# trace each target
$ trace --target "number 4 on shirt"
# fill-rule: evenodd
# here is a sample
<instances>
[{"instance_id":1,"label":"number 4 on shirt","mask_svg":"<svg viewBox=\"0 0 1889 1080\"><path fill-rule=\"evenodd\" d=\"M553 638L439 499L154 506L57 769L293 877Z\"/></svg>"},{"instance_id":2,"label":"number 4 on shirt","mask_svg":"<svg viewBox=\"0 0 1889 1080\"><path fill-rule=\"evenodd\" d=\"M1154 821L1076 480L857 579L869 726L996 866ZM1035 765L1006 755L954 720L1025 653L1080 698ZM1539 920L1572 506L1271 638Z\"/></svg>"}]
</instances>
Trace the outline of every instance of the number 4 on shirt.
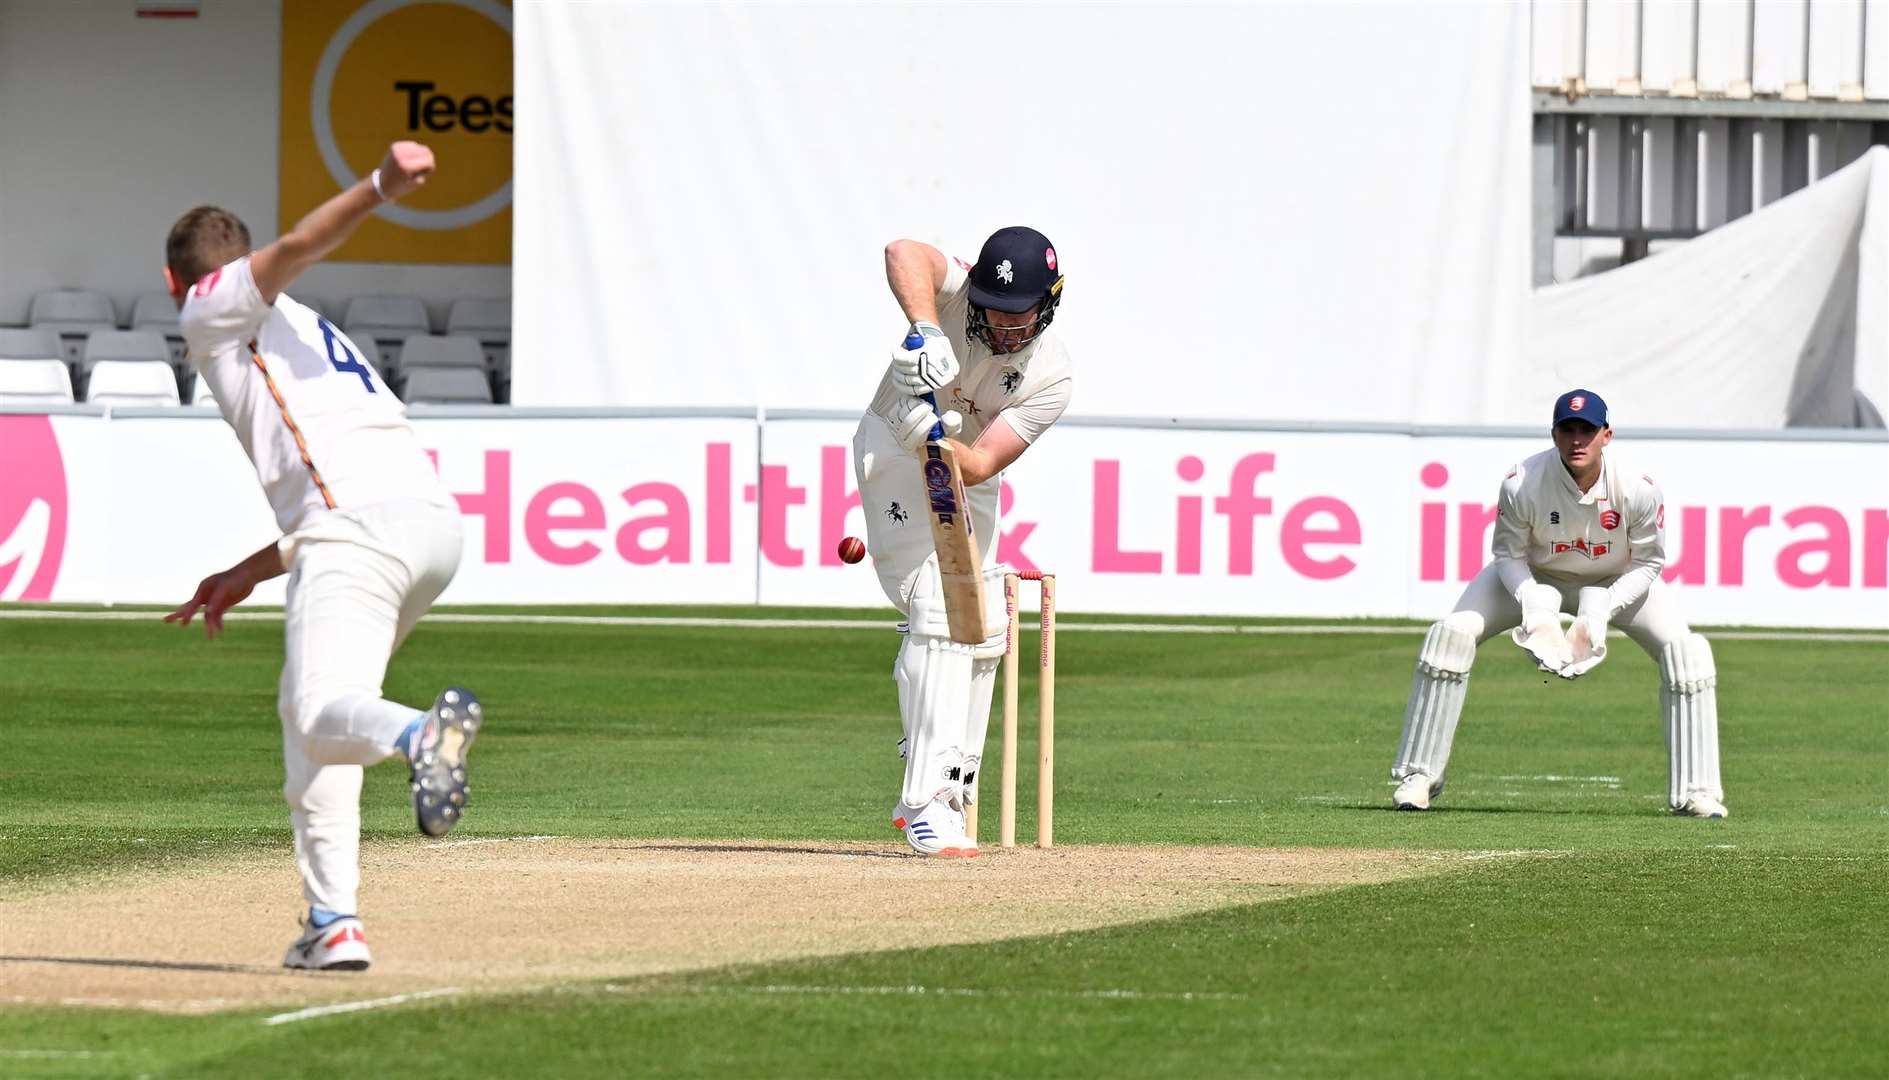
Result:
<instances>
[{"instance_id":1,"label":"number 4 on shirt","mask_svg":"<svg viewBox=\"0 0 1889 1080\"><path fill-rule=\"evenodd\" d=\"M318 322L322 331L329 359L334 369L340 372L357 375L369 393L376 393L371 370L361 363L327 320L318 315Z\"/></svg>"}]
</instances>

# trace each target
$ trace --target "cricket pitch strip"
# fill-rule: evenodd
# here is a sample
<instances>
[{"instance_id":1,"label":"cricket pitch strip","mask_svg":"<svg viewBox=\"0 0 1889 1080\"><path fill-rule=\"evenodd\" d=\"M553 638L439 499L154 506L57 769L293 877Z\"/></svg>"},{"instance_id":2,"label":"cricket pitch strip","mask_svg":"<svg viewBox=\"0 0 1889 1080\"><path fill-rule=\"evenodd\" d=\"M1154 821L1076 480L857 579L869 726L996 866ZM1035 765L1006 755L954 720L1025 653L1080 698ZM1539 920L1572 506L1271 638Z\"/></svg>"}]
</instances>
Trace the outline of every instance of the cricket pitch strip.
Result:
<instances>
[{"instance_id":1,"label":"cricket pitch strip","mask_svg":"<svg viewBox=\"0 0 1889 1080\"><path fill-rule=\"evenodd\" d=\"M158 874L145 872L0 899L0 1005L100 1006L194 1013L336 1002L429 991L494 992L866 951L980 942L1124 924L1444 871L1459 861L1413 851L1095 846L984 851L976 860L933 860L915 856L902 844L521 838L426 843L382 842L364 844L362 905L374 966L364 973L299 972L275 966L298 930L299 880L287 850ZM447 904L464 911L449 941L430 938ZM927 924L898 917L919 896L936 917Z\"/></svg>"}]
</instances>

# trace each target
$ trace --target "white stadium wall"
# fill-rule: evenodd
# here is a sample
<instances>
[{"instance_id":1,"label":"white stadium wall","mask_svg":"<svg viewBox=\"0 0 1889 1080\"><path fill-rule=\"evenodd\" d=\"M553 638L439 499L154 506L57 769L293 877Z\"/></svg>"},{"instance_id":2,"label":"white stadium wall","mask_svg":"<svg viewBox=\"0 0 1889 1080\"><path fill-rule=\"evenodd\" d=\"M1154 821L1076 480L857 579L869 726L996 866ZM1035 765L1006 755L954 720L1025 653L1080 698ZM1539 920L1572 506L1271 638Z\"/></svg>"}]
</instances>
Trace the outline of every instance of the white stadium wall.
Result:
<instances>
[{"instance_id":1,"label":"white stadium wall","mask_svg":"<svg viewBox=\"0 0 1889 1080\"><path fill-rule=\"evenodd\" d=\"M1058 323L1080 372L1073 408L1080 415L1476 423L1488 420L1478 373L1491 357L1517 355L1529 286L1528 5L1489 3L1125 4L529 4L517 8L515 355L560 357L514 367L513 401L529 404L863 409L903 321L883 282L882 247L911 236L969 260L994 228L1033 223L1055 242L1069 281Z\"/></svg>"},{"instance_id":2,"label":"white stadium wall","mask_svg":"<svg viewBox=\"0 0 1889 1080\"><path fill-rule=\"evenodd\" d=\"M1175 430L1071 424L1057 427L1007 478L997 555L1010 565L1056 571L1068 611L1329 617L1441 615L1485 560L1495 489L1510 463L1545 446L1543 436L1412 430ZM442 603L748 603L885 607L874 574L836 558L839 537L864 534L864 513L852 481L849 419L610 415L488 416L419 415L414 423L466 517L466 559ZM205 573L232 563L274 536L273 520L227 427L212 413L151 413L0 416L0 600L179 602ZM1691 620L1704 624L1889 628L1889 488L1857 478L1889 476L1889 441L1860 439L1730 440L1620 437L1613 451L1655 477L1668 495L1669 570ZM258 591L258 602L280 602L280 582ZM1790 476L1790 483L1751 484L1751 475Z\"/></svg>"}]
</instances>

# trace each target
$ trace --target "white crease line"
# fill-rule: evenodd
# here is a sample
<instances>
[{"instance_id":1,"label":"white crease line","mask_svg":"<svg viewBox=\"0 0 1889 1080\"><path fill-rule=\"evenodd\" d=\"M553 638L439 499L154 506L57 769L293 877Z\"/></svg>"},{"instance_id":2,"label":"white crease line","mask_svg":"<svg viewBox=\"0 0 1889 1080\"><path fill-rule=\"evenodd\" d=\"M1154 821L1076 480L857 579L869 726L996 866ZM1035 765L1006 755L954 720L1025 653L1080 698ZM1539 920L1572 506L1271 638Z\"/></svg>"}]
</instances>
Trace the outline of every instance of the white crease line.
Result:
<instances>
[{"instance_id":1,"label":"white crease line","mask_svg":"<svg viewBox=\"0 0 1889 1080\"><path fill-rule=\"evenodd\" d=\"M426 620L439 623L713 628L889 630L891 623L871 619L821 619L496 614L440 612L427 615ZM1136 623L1095 623L1061 620L1057 628L1067 631L1266 636L1327 635L1415 636L1428 632L1425 625L1288 624L1280 625ZM1842 633L1778 630L1752 631L1708 630L1707 637L1728 640L1889 644L1889 633ZM56 611L0 607L0 620L159 621L164 613L104 610ZM283 612L236 612L225 614L225 620L280 622Z\"/></svg>"},{"instance_id":2,"label":"white crease line","mask_svg":"<svg viewBox=\"0 0 1889 1080\"><path fill-rule=\"evenodd\" d=\"M1465 853L1462 857L1463 861L1474 861L1499 858L1560 857L1572 854L1567 851L1536 849L1514 849L1501 851L1477 851Z\"/></svg>"},{"instance_id":3,"label":"white crease line","mask_svg":"<svg viewBox=\"0 0 1889 1080\"><path fill-rule=\"evenodd\" d=\"M460 988L447 987L430 990L311 1008L270 1016L261 1021L266 1026L275 1026L325 1016L357 1012L460 993Z\"/></svg>"},{"instance_id":4,"label":"white crease line","mask_svg":"<svg viewBox=\"0 0 1889 1080\"><path fill-rule=\"evenodd\" d=\"M894 986L839 986L772 984L760 986L715 986L690 988L689 992L707 994L757 994L766 995L799 994L805 995L1042 998L1088 1000L1174 1001L1244 1001L1249 996L1243 993L1195 991L1168 992L1115 989L1076 991L933 987L918 985ZM606 992L621 992L634 989L607 983ZM661 993L662 988L651 988L646 992Z\"/></svg>"},{"instance_id":5,"label":"white crease line","mask_svg":"<svg viewBox=\"0 0 1889 1080\"><path fill-rule=\"evenodd\" d=\"M480 838L446 841L423 845L426 850L434 850L464 846L499 844L519 842L539 842L564 839L568 837L557 835L532 835L516 837Z\"/></svg>"},{"instance_id":6,"label":"white crease line","mask_svg":"<svg viewBox=\"0 0 1889 1080\"><path fill-rule=\"evenodd\" d=\"M1502 775L1497 778L1504 781L1529 780L1557 783L1571 782L1576 783L1602 783L1617 784L1622 782L1622 778L1618 776L1597 775L1593 776L1573 776L1550 774L1541 775Z\"/></svg>"}]
</instances>

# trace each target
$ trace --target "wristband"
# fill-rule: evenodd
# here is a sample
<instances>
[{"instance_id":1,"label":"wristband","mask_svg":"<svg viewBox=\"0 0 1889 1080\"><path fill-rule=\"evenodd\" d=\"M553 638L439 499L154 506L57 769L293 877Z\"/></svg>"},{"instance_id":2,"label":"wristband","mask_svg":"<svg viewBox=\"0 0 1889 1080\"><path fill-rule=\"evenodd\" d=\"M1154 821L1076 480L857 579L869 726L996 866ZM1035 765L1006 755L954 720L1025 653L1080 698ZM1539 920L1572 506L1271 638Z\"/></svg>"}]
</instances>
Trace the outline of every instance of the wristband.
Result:
<instances>
[{"instance_id":1,"label":"wristband","mask_svg":"<svg viewBox=\"0 0 1889 1080\"><path fill-rule=\"evenodd\" d=\"M381 183L381 171L377 166L370 175L370 182L377 195L381 201L388 201L389 197L385 193Z\"/></svg>"}]
</instances>

